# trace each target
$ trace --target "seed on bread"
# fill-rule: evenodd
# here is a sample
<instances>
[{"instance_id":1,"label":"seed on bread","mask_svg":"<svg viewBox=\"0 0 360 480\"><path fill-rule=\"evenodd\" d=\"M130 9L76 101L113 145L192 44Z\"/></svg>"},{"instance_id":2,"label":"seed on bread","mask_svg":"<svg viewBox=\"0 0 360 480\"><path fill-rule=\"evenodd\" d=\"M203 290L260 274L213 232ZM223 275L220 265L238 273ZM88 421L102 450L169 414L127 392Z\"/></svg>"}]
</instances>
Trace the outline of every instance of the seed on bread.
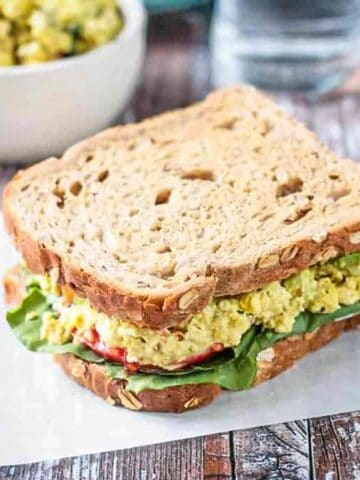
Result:
<instances>
[{"instance_id":1,"label":"seed on bread","mask_svg":"<svg viewBox=\"0 0 360 480\"><path fill-rule=\"evenodd\" d=\"M329 246L315 256L314 261L314 263L321 262L325 262L337 256L338 254L338 252L336 248L332 246Z\"/></svg>"},{"instance_id":2,"label":"seed on bread","mask_svg":"<svg viewBox=\"0 0 360 480\"><path fill-rule=\"evenodd\" d=\"M282 251L280 259L282 264L284 264L290 261L295 258L300 250L299 247L295 246L290 246L284 250Z\"/></svg>"},{"instance_id":3,"label":"seed on bread","mask_svg":"<svg viewBox=\"0 0 360 480\"><path fill-rule=\"evenodd\" d=\"M87 368L85 363L78 361L80 362L75 363L72 369L71 373L74 378L76 378L80 379L85 377L87 372Z\"/></svg>"},{"instance_id":4,"label":"seed on bread","mask_svg":"<svg viewBox=\"0 0 360 480\"><path fill-rule=\"evenodd\" d=\"M323 230L325 231L320 231L313 235L312 240L317 243L321 243L325 241L327 237L328 234L327 231Z\"/></svg>"},{"instance_id":5,"label":"seed on bread","mask_svg":"<svg viewBox=\"0 0 360 480\"><path fill-rule=\"evenodd\" d=\"M287 224L293 223L299 220L305 216L312 209L312 205L310 201L306 199L302 198L298 198L294 203L291 210L290 210L289 214L285 220L285 223L289 223Z\"/></svg>"},{"instance_id":6,"label":"seed on bread","mask_svg":"<svg viewBox=\"0 0 360 480\"><path fill-rule=\"evenodd\" d=\"M199 399L195 397L192 397L191 399L186 402L185 401L184 408L187 409L192 409L196 408L199 404Z\"/></svg>"},{"instance_id":7,"label":"seed on bread","mask_svg":"<svg viewBox=\"0 0 360 480\"><path fill-rule=\"evenodd\" d=\"M118 397L120 400L123 406L131 410L140 410L143 408L143 404L141 402L136 396L135 394L129 391L123 389L119 389L117 393Z\"/></svg>"},{"instance_id":8,"label":"seed on bread","mask_svg":"<svg viewBox=\"0 0 360 480\"><path fill-rule=\"evenodd\" d=\"M271 255L260 257L260 258L257 263L257 267L261 269L267 269L275 266L279 264L279 255L277 254L271 254Z\"/></svg>"},{"instance_id":9,"label":"seed on bread","mask_svg":"<svg viewBox=\"0 0 360 480\"><path fill-rule=\"evenodd\" d=\"M350 243L355 244L359 244L360 242L360 231L356 231L358 232L353 232L349 235L349 239Z\"/></svg>"},{"instance_id":10,"label":"seed on bread","mask_svg":"<svg viewBox=\"0 0 360 480\"><path fill-rule=\"evenodd\" d=\"M111 405L113 406L116 405L116 401L110 396L107 396L105 400Z\"/></svg>"},{"instance_id":11,"label":"seed on bread","mask_svg":"<svg viewBox=\"0 0 360 480\"><path fill-rule=\"evenodd\" d=\"M181 296L178 302L178 306L180 310L187 310L190 305L196 301L199 297L197 290L193 289L187 292L183 295Z\"/></svg>"}]
</instances>

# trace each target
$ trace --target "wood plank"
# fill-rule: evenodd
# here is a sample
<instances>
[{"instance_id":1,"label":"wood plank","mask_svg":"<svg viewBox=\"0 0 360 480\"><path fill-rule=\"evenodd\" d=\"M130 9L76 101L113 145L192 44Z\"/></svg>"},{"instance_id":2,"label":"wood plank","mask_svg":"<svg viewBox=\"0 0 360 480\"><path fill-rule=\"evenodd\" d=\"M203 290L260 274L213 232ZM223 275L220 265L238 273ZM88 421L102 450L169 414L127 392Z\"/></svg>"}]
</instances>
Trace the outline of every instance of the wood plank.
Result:
<instances>
[{"instance_id":1,"label":"wood plank","mask_svg":"<svg viewBox=\"0 0 360 480\"><path fill-rule=\"evenodd\" d=\"M360 480L360 412L331 416L310 420L310 430L313 465L313 470L317 480Z\"/></svg>"},{"instance_id":2,"label":"wood plank","mask_svg":"<svg viewBox=\"0 0 360 480\"><path fill-rule=\"evenodd\" d=\"M160 480L171 480L175 478L181 480L196 480L203 477L203 438L197 438L173 442L135 449L122 451L117 452L115 466L114 470L109 478L119 479Z\"/></svg>"},{"instance_id":3,"label":"wood plank","mask_svg":"<svg viewBox=\"0 0 360 480\"><path fill-rule=\"evenodd\" d=\"M219 434L202 438L198 438L132 449L58 460L23 466L6 467L0 468L0 480L49 480L78 479L84 480L109 479L171 480L175 478L180 480L217 479L232 479L231 455L229 434Z\"/></svg>"},{"instance_id":4,"label":"wood plank","mask_svg":"<svg viewBox=\"0 0 360 480\"><path fill-rule=\"evenodd\" d=\"M107 480L175 480L198 480L204 477L204 458L209 447L205 445L204 438L196 438L172 442L144 447L64 459L23 466L5 467L0 468L0 480ZM212 479L225 477L211 476Z\"/></svg>"},{"instance_id":5,"label":"wood plank","mask_svg":"<svg viewBox=\"0 0 360 480\"><path fill-rule=\"evenodd\" d=\"M208 480L227 479L233 478L233 471L232 452L229 433L222 433L224 434L211 435L204 438L204 478Z\"/></svg>"},{"instance_id":6,"label":"wood plank","mask_svg":"<svg viewBox=\"0 0 360 480\"><path fill-rule=\"evenodd\" d=\"M247 430L240 432L234 432L233 437L233 443L236 479L242 480L265 479L308 480L311 474L310 469L308 439L308 427L306 421L298 421L284 424Z\"/></svg>"}]
</instances>

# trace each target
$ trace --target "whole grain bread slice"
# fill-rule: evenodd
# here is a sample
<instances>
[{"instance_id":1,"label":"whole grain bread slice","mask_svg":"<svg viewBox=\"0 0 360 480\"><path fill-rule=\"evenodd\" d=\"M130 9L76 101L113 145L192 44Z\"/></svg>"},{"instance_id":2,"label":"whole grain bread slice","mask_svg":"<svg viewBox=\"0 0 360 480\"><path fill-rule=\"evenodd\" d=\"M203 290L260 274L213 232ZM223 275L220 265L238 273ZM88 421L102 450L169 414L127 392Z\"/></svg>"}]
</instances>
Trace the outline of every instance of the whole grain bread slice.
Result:
<instances>
[{"instance_id":1,"label":"whole grain bread slice","mask_svg":"<svg viewBox=\"0 0 360 480\"><path fill-rule=\"evenodd\" d=\"M221 390L218 385L210 384L188 385L165 388L161 390L145 390L137 394L126 390L126 381L109 378L104 366L84 361L71 354L55 355L54 359L62 368L66 374L80 385L92 391L113 405L120 405L129 409L156 412L172 412L177 413L207 405L217 397ZM360 326L360 315L350 319L334 322L321 327L312 333L290 337L275 344L270 356L257 359L258 369L255 384L261 383L272 378L293 366L295 362L307 354L320 348L336 338L345 331L356 328ZM8 272L4 280L6 299L9 304L19 303L24 294L17 268Z\"/></svg>"},{"instance_id":2,"label":"whole grain bread slice","mask_svg":"<svg viewBox=\"0 0 360 480\"><path fill-rule=\"evenodd\" d=\"M284 278L319 261L360 249L360 166L337 157L318 141L315 135L286 114L264 95L249 87L235 87L214 92L204 101L188 108L164 114L137 124L110 129L69 149L61 159L52 158L17 174L4 191L4 213L6 225L30 269L36 273L43 273L54 267L59 267L59 281L72 287L79 295L86 296L95 307L109 315L125 317L140 325L156 328L169 327L204 308L214 296L233 295L259 288L272 281Z\"/></svg>"}]
</instances>

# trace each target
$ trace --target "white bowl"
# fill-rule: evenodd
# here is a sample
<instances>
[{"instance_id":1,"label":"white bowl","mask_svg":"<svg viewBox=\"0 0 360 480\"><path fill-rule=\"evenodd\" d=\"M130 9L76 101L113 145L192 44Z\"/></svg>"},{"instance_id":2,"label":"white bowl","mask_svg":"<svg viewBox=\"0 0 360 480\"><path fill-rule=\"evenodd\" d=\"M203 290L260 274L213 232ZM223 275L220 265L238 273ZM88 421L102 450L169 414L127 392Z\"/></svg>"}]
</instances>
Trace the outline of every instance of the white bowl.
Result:
<instances>
[{"instance_id":1,"label":"white bowl","mask_svg":"<svg viewBox=\"0 0 360 480\"><path fill-rule=\"evenodd\" d=\"M125 26L115 40L90 52L80 55L37 65L23 66L0 67L0 163L29 162L60 154L72 144L112 124L131 97L141 72L145 49L146 14L141 0L118 0L125 17Z\"/></svg>"}]
</instances>

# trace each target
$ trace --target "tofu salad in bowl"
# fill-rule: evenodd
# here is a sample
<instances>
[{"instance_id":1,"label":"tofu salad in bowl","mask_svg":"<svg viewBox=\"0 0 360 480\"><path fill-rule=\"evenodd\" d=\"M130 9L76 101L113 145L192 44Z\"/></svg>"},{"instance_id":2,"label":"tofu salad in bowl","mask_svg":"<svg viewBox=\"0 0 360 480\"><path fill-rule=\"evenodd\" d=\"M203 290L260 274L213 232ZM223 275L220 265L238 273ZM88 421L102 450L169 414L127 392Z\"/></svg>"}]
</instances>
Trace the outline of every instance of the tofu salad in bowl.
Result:
<instances>
[{"instance_id":1,"label":"tofu salad in bowl","mask_svg":"<svg viewBox=\"0 0 360 480\"><path fill-rule=\"evenodd\" d=\"M120 32L124 25L122 12L115 0L0 0L0 66L9 66L19 64L27 64L40 63L87 52L114 39Z\"/></svg>"},{"instance_id":2,"label":"tofu salad in bowl","mask_svg":"<svg viewBox=\"0 0 360 480\"><path fill-rule=\"evenodd\" d=\"M146 14L141 0L0 0L0 102L2 107L0 111L0 162L5 163L20 163L38 160L47 156L60 154L70 145L113 123L130 98L140 75L145 49Z\"/></svg>"}]
</instances>

